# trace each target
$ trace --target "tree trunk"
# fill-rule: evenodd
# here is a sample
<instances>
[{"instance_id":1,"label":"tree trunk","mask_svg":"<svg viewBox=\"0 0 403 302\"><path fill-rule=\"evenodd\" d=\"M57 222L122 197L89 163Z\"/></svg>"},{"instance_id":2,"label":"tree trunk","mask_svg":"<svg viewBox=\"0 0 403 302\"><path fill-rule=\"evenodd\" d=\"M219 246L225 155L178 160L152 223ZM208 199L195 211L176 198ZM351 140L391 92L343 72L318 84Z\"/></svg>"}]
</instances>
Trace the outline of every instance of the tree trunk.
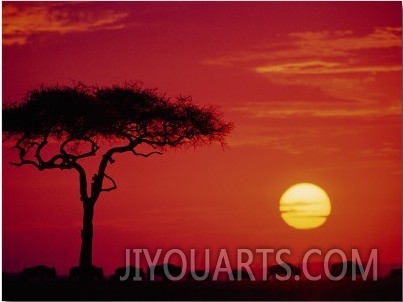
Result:
<instances>
[{"instance_id":1,"label":"tree trunk","mask_svg":"<svg viewBox=\"0 0 403 302\"><path fill-rule=\"evenodd\" d=\"M80 267L81 271L85 274L85 272L90 273L92 266L92 250L93 228L93 221L94 207L94 203L90 202L83 202L83 207L84 211L83 216L83 228L81 232L81 236L82 240L80 258Z\"/></svg>"}]
</instances>

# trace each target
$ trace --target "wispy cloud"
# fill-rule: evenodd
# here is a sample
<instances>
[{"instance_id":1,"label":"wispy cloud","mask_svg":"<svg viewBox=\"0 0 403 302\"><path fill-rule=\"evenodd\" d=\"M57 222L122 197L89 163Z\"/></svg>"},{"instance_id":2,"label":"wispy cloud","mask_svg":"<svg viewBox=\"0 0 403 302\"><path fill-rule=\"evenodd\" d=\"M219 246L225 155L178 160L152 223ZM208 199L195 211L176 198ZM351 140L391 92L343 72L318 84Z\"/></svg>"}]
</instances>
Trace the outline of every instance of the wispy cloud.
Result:
<instances>
[{"instance_id":1,"label":"wispy cloud","mask_svg":"<svg viewBox=\"0 0 403 302\"><path fill-rule=\"evenodd\" d=\"M401 28L389 27L376 27L370 34L360 36L354 35L354 31L335 31L307 32L299 32L289 34L289 37L297 39L292 43L301 50L305 50L307 55L310 51L314 51L311 55L319 51L319 55L323 57L338 56L350 56L352 51L370 49L378 49L396 47L401 47Z\"/></svg>"},{"instance_id":2,"label":"wispy cloud","mask_svg":"<svg viewBox=\"0 0 403 302\"><path fill-rule=\"evenodd\" d=\"M343 135L344 129L327 133L323 133L323 129L317 125L313 127L306 125L287 123L287 119L284 119L284 125L273 123L273 119L261 117L259 121L251 115L245 114L249 121L255 121L253 127L250 122L245 121L245 124L239 125L237 135L231 138L230 143L230 147L260 147L264 148L268 147L272 150L276 150L291 155L296 155L308 152L318 153L331 155L339 153L341 149L339 145L326 142L323 137L330 138L336 138ZM326 127L327 131L332 127Z\"/></svg>"},{"instance_id":3,"label":"wispy cloud","mask_svg":"<svg viewBox=\"0 0 403 302\"><path fill-rule=\"evenodd\" d=\"M223 66L229 68L239 68L250 71L263 77L273 84L285 86L302 86L322 92L322 98L331 98L335 100L368 103L378 103L382 102L393 103L400 103L400 96L396 92L385 89L377 83L384 83L398 77L402 70L401 59L401 27L378 27L366 34L358 33L351 30L341 31L294 32L281 36L276 40L270 43L264 43L235 51L231 51L220 56L203 61L203 64Z\"/></svg>"},{"instance_id":4,"label":"wispy cloud","mask_svg":"<svg viewBox=\"0 0 403 302\"><path fill-rule=\"evenodd\" d=\"M400 129L401 125L401 105L393 105L381 107L372 107L357 103L346 106L342 103L315 103L300 100L284 102L285 101L255 102L241 103L231 108L232 113L240 116L237 131L237 136L231 139L230 145L234 147L249 147L253 146L266 147L289 155L312 154L319 154L328 158L340 158L347 154L354 157L354 161L373 159L376 166L380 162L396 166L396 162L388 162L392 157L393 161L398 157L396 152L400 150L400 142L396 140L397 135L388 135L371 138L372 129L378 129L379 125ZM352 141L354 137L365 137L369 139L355 146Z\"/></svg>"},{"instance_id":5,"label":"wispy cloud","mask_svg":"<svg viewBox=\"0 0 403 302\"><path fill-rule=\"evenodd\" d=\"M402 69L401 65L370 66L354 66L340 63L336 62L316 61L305 61L303 62L287 63L283 64L275 65L260 66L255 68L257 73L264 73L296 75L330 74L365 73L390 72L397 71L401 71Z\"/></svg>"},{"instance_id":6,"label":"wispy cloud","mask_svg":"<svg viewBox=\"0 0 403 302\"><path fill-rule=\"evenodd\" d=\"M55 33L62 34L84 32L102 30L113 30L120 29L125 27L124 19L128 16L128 12L117 12L112 10L98 11L94 12L77 9L71 10L72 4L60 3L24 3L23 4L9 3L4 4L3 9L3 46L18 44L21 45L26 44L33 35L44 33Z\"/></svg>"},{"instance_id":7,"label":"wispy cloud","mask_svg":"<svg viewBox=\"0 0 403 302\"><path fill-rule=\"evenodd\" d=\"M338 104L318 104L314 105L307 101L296 101L294 102L271 102L267 103L261 102L252 102L241 104L232 108L233 111L242 113L249 118L283 118L294 117L317 118L346 118L350 117L357 118L366 118L364 119L380 117L401 117L401 106L392 105L390 106L379 108L366 107L358 104L354 106L349 106L349 108L342 107Z\"/></svg>"},{"instance_id":8,"label":"wispy cloud","mask_svg":"<svg viewBox=\"0 0 403 302\"><path fill-rule=\"evenodd\" d=\"M362 126L354 127L341 127L343 120L337 119L339 125L327 126L314 126L310 127L306 125L302 127L298 121L296 125L282 126L284 127L266 125L262 125L253 129L245 129L230 141L230 145L234 148L248 147L255 147L264 148L293 157L310 156L316 156L321 160L314 164L309 168L312 172L317 171L334 171L351 170L382 169L393 175L401 175L401 141L394 137L376 138L371 136L371 129L376 129L376 126L371 126L371 121ZM357 138L356 143L354 138Z\"/></svg>"},{"instance_id":9,"label":"wispy cloud","mask_svg":"<svg viewBox=\"0 0 403 302\"><path fill-rule=\"evenodd\" d=\"M349 57L348 62L357 62L360 58L352 59L358 51L375 49L376 50L394 48L401 48L401 35L402 29L393 27L385 27L381 28L374 28L372 32L366 35L359 35L350 30L344 31L339 31L297 32L286 35L281 42L265 43L261 45L255 45L253 50L231 51L215 58L206 59L203 63L210 65L233 66L247 62L259 65L262 62L276 62L281 61L286 62L300 60L312 61L312 58L320 58L324 59L345 57Z\"/></svg>"}]
</instances>

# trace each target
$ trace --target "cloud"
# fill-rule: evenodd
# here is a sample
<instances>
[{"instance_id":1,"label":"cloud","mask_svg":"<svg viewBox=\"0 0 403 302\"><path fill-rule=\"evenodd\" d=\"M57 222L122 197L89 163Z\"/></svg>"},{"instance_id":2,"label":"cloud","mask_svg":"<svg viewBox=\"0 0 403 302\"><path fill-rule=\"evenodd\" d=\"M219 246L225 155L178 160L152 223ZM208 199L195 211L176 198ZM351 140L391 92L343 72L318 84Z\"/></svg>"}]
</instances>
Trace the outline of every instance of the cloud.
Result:
<instances>
[{"instance_id":1,"label":"cloud","mask_svg":"<svg viewBox=\"0 0 403 302\"><path fill-rule=\"evenodd\" d=\"M401 65L379 66L351 66L344 64L336 62L316 61L301 61L303 62L288 63L276 65L271 65L256 67L255 69L257 73L264 73L296 75L332 74L363 73L392 72L397 71L401 71L402 69Z\"/></svg>"},{"instance_id":2,"label":"cloud","mask_svg":"<svg viewBox=\"0 0 403 302\"><path fill-rule=\"evenodd\" d=\"M261 103L258 102L254 103L253 102L241 104L232 108L233 111L243 113L249 118L269 118L271 119L276 118L280 119L294 117L317 118L366 118L364 119L380 117L401 117L401 106L393 105L381 108L361 106L362 105L349 106L348 108L342 107L338 104L318 104L314 105L308 101L283 102L279 102Z\"/></svg>"},{"instance_id":3,"label":"cloud","mask_svg":"<svg viewBox=\"0 0 403 302\"><path fill-rule=\"evenodd\" d=\"M338 125L328 125L314 126L302 125L298 120L286 126L266 125L262 122L260 128L244 129L235 137L231 139L230 144L231 148L242 148L259 147L259 149L270 150L285 155L289 158L296 157L309 159L315 157L319 161L310 164L309 170L314 173L320 171L334 171L380 169L391 175L401 176L401 141L389 136L383 138L370 135L379 129L370 122L354 127L343 127L346 123L341 119L337 119ZM245 128L239 125L239 129Z\"/></svg>"},{"instance_id":4,"label":"cloud","mask_svg":"<svg viewBox=\"0 0 403 302\"><path fill-rule=\"evenodd\" d=\"M3 46L19 44L17 45L25 45L33 35L44 33L55 33L60 34L75 33L102 30L113 30L120 29L125 27L124 20L129 14L126 12L116 12L112 10L98 11L86 11L78 9L72 10L73 4L75 9L77 4L55 3L32 3L26 4L6 3L3 7Z\"/></svg>"},{"instance_id":5,"label":"cloud","mask_svg":"<svg viewBox=\"0 0 403 302\"><path fill-rule=\"evenodd\" d=\"M232 137L229 142L230 146L235 148L244 147L258 147L263 148L267 147L272 150L276 150L291 155L296 155L304 153L318 153L330 155L339 153L341 149L337 144L329 143L322 139L325 135L331 142L333 138L341 137L346 129L341 129L337 131L331 131L324 133L324 129L318 126L302 125L298 122L290 123L284 118L284 124L279 124L270 119L262 119L258 120L250 115L249 122L247 121L238 125L237 135ZM326 127L326 129L331 129L331 127ZM252 122L254 123L252 127Z\"/></svg>"},{"instance_id":6,"label":"cloud","mask_svg":"<svg viewBox=\"0 0 403 302\"><path fill-rule=\"evenodd\" d=\"M371 107L360 104L351 104L345 108L345 103L314 103L307 101L273 101L267 102L254 102L240 103L230 109L234 115L239 116L236 136L232 137L229 143L231 147L267 147L290 155L311 154L320 154L328 158L338 158L347 154L355 154L354 161L372 158L378 162L385 162L385 158L377 158L381 155L387 158L396 158L396 151L400 148L400 144L391 133L387 133L382 137L378 135L372 138L373 130L380 131L388 131L392 129L401 129L401 105ZM355 137L368 138L364 140L359 140L355 146L351 139Z\"/></svg>"},{"instance_id":7,"label":"cloud","mask_svg":"<svg viewBox=\"0 0 403 302\"><path fill-rule=\"evenodd\" d=\"M368 103L393 102L400 102L400 94L394 89L384 89L385 83L398 80L402 70L401 47L401 27L375 27L367 34L358 33L351 30L341 31L315 31L295 32L280 36L270 43L264 43L236 51L231 51L215 58L206 59L203 63L209 65L215 65L228 68L239 68L260 75L273 84L284 86L299 86L314 89L321 93L321 98L327 98L333 100Z\"/></svg>"},{"instance_id":8,"label":"cloud","mask_svg":"<svg viewBox=\"0 0 403 302\"><path fill-rule=\"evenodd\" d=\"M341 147L324 143L321 143L317 140L322 136L309 134L309 131L305 133L302 131L300 132L296 131L288 135L279 135L272 133L268 133L264 134L258 133L241 134L231 140L230 143L231 147L237 148L246 147L259 147L263 148L267 147L274 150L293 156L303 154L319 154L331 156L339 155L342 151ZM304 140L313 143L302 143Z\"/></svg>"},{"instance_id":9,"label":"cloud","mask_svg":"<svg viewBox=\"0 0 403 302\"><path fill-rule=\"evenodd\" d=\"M307 51L313 51L312 55L318 53L318 49L321 56L349 56L353 50L378 49L396 47L401 47L401 28L389 27L375 27L372 32L366 35L358 36L354 36L354 31L336 31L304 32L290 33L289 37L297 39L292 43L300 49Z\"/></svg>"},{"instance_id":10,"label":"cloud","mask_svg":"<svg viewBox=\"0 0 403 302\"><path fill-rule=\"evenodd\" d=\"M244 50L228 52L221 56L204 60L203 63L208 65L231 66L235 67L243 63L258 64L265 62L275 62L282 61L286 63L297 60L310 62L314 58L328 59L331 58L343 58L348 57L349 62L353 61L360 62L359 56L353 60L352 58L356 55L369 50L383 50L397 48L401 48L401 37L402 29L399 27L375 27L370 34L363 35L359 35L350 30L344 31L321 31L313 32L311 31L290 33L282 37L282 41L267 43L260 45L254 45L255 50Z\"/></svg>"}]
</instances>

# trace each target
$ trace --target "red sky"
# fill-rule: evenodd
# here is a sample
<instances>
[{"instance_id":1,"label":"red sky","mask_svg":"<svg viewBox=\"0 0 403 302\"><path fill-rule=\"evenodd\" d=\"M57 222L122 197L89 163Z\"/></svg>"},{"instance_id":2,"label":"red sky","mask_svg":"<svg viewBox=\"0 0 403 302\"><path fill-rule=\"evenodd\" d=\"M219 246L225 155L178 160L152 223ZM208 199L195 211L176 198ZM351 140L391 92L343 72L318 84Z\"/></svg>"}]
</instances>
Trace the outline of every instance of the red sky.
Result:
<instances>
[{"instance_id":1,"label":"red sky","mask_svg":"<svg viewBox=\"0 0 403 302\"><path fill-rule=\"evenodd\" d=\"M118 190L102 195L95 211L94 263L110 274L116 266L124 265L124 248L239 248L290 248L290 262L299 263L304 252L311 248L321 248L324 254L332 248L350 249L357 248L364 257L374 248L378 248L379 262L402 262L401 139L401 29L402 11L400 2L359 2L285 3L281 2L171 3L100 2L96 3L32 3L3 2L3 102L20 101L28 90L42 84L71 84L74 80L90 84L110 84L139 79L148 88L157 88L171 96L192 95L196 103L219 105L227 120L233 121L236 127L225 150L218 146L168 152L163 156L145 159L122 154L108 172L118 181ZM26 266L40 264L55 266L62 274L78 263L82 215L76 174L66 171L37 171L31 167L13 167L7 163L17 155L8 144L3 144L3 271L18 271ZM323 227L308 231L294 230L282 221L278 207L279 198L287 188L298 182L311 182L323 187L331 198L332 212Z\"/></svg>"}]
</instances>

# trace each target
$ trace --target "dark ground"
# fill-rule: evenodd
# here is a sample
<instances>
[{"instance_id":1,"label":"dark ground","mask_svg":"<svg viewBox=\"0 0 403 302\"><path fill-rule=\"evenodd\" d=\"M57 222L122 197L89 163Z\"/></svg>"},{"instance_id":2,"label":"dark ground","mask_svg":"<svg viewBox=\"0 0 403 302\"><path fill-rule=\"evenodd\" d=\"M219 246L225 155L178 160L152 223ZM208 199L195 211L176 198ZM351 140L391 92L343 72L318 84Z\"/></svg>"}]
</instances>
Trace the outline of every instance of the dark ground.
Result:
<instances>
[{"instance_id":1,"label":"dark ground","mask_svg":"<svg viewBox=\"0 0 403 302\"><path fill-rule=\"evenodd\" d=\"M66 280L42 281L30 281L8 280L3 277L2 300L39 300L43 301L50 300L97 300L101 301L110 300L118 301L123 300L225 300L330 300L376 300L380 301L393 300L402 301L402 281L398 279L381 279L377 281L356 281L344 280L335 282L327 280L319 281L277 281L255 282L249 281L215 282L210 281L198 282L194 281L182 282L163 282L159 281L149 282L124 282L100 281L88 283L74 282Z\"/></svg>"}]
</instances>

